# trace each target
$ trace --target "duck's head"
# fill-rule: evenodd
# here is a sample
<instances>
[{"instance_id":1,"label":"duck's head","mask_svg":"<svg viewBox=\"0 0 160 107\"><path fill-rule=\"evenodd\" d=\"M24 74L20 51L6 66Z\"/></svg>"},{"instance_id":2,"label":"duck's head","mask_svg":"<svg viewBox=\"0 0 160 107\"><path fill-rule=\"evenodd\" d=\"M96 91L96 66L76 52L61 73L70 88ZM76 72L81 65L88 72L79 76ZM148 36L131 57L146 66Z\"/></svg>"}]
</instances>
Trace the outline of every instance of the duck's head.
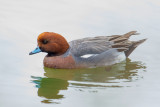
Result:
<instances>
[{"instance_id":1,"label":"duck's head","mask_svg":"<svg viewBox=\"0 0 160 107\"><path fill-rule=\"evenodd\" d=\"M29 53L29 55L35 54L41 52L47 52L49 56L50 55L54 55L55 56L64 54L68 49L69 47L69 45L65 38L59 34L51 32L46 32L42 33L38 36L37 41L38 45L35 50Z\"/></svg>"}]
</instances>

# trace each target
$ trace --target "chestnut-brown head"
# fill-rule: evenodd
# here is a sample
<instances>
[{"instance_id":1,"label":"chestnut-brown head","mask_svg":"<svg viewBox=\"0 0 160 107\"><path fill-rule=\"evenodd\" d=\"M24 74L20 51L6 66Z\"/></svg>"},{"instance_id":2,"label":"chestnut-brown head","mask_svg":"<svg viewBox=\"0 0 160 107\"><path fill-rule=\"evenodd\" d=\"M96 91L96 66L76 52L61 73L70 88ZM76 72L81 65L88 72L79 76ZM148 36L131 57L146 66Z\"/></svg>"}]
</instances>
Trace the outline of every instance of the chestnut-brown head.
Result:
<instances>
[{"instance_id":1,"label":"chestnut-brown head","mask_svg":"<svg viewBox=\"0 0 160 107\"><path fill-rule=\"evenodd\" d=\"M38 46L35 50L30 53L30 55L33 54L40 52L46 52L50 55L61 55L63 54L68 50L69 46L69 45L65 38L59 34L51 32L43 32L45 33L41 33L38 37L37 40Z\"/></svg>"}]
</instances>

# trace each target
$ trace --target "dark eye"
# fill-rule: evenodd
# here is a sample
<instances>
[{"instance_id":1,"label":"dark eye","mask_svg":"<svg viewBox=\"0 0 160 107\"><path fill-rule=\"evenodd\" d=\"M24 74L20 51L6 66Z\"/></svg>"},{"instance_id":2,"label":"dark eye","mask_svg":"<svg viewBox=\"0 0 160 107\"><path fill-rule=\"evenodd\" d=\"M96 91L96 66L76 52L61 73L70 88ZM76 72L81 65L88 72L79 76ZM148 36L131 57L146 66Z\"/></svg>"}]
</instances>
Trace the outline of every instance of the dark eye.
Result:
<instances>
[{"instance_id":1,"label":"dark eye","mask_svg":"<svg viewBox=\"0 0 160 107\"><path fill-rule=\"evenodd\" d=\"M43 40L42 42L43 44L47 44L49 42L47 40Z\"/></svg>"}]
</instances>

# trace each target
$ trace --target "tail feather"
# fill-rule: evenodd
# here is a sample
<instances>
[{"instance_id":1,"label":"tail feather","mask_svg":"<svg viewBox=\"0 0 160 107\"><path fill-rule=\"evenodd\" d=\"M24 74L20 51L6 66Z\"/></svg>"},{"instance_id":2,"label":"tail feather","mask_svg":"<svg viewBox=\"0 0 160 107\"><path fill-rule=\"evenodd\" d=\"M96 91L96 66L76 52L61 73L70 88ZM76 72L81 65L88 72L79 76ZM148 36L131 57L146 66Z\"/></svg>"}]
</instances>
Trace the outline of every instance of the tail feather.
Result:
<instances>
[{"instance_id":1,"label":"tail feather","mask_svg":"<svg viewBox=\"0 0 160 107\"><path fill-rule=\"evenodd\" d=\"M128 38L133 35L137 35L141 34L136 32L138 31L131 31L127 33L122 36L122 37L127 38Z\"/></svg>"},{"instance_id":2,"label":"tail feather","mask_svg":"<svg viewBox=\"0 0 160 107\"><path fill-rule=\"evenodd\" d=\"M131 31L123 35L114 35L110 36L109 42L110 41L114 41L113 42L121 40L120 41L122 40L123 41L122 39L124 39L128 40L130 36L135 35L141 34L136 32L138 31Z\"/></svg>"},{"instance_id":3,"label":"tail feather","mask_svg":"<svg viewBox=\"0 0 160 107\"><path fill-rule=\"evenodd\" d=\"M127 58L133 51L133 50L145 41L148 39L141 39L143 40L136 41L132 41L133 44L131 45L127 51L125 51L125 54Z\"/></svg>"},{"instance_id":4,"label":"tail feather","mask_svg":"<svg viewBox=\"0 0 160 107\"><path fill-rule=\"evenodd\" d=\"M127 57L133 52L136 47L137 47L145 41L147 40L145 39L144 39L137 41L130 41L129 39L132 35L136 35L140 34L136 32L138 31L131 31L123 35L114 35L110 36L109 42L110 41L111 41L115 44L112 44L112 48L117 48L119 52L124 51L125 52L125 56Z\"/></svg>"}]
</instances>

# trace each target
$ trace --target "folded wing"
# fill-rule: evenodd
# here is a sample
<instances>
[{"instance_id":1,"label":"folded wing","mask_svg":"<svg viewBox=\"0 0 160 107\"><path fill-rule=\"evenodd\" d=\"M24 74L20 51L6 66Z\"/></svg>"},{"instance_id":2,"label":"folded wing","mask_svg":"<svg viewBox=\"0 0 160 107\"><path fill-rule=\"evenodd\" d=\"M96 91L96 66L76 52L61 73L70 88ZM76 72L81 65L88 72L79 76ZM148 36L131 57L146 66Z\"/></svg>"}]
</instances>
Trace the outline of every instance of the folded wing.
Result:
<instances>
[{"instance_id":1,"label":"folded wing","mask_svg":"<svg viewBox=\"0 0 160 107\"><path fill-rule=\"evenodd\" d=\"M110 49L115 49L120 52L125 52L126 57L128 57L139 44L143 43L146 39L145 39L138 41L130 41L128 40L131 35L137 35L136 31L132 31L130 32L129 32L123 35L118 35L106 36L90 37L76 40L72 41L69 43L71 48L71 50L70 50L73 55L79 57L89 54L100 54L109 50Z\"/></svg>"}]
</instances>

